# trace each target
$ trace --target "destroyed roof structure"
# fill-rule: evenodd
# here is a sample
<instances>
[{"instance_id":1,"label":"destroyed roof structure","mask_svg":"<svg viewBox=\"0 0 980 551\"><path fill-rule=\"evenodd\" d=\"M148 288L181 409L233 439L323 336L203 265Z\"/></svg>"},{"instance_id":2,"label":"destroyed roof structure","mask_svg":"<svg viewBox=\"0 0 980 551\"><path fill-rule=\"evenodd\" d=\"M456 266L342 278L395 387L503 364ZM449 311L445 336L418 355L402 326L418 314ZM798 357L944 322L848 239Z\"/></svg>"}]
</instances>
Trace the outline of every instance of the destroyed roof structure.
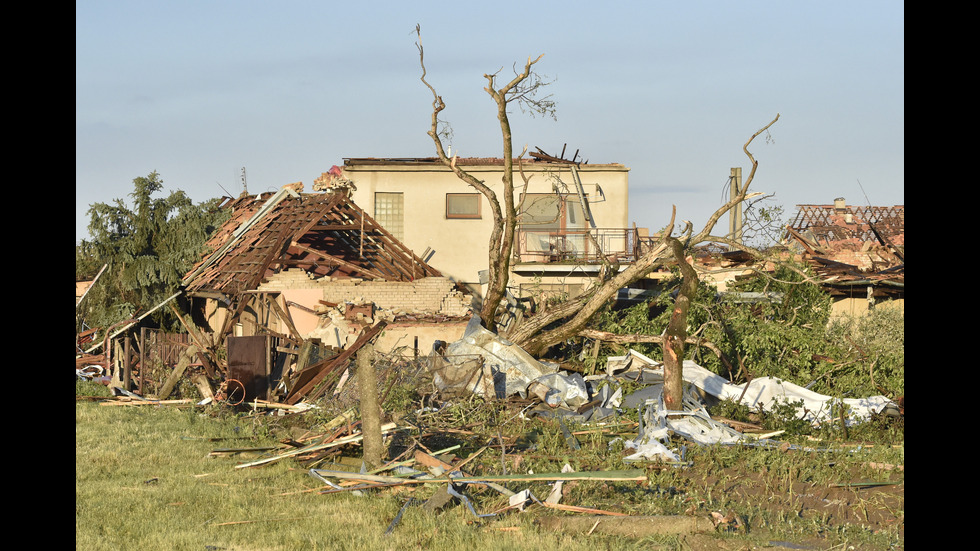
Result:
<instances>
[{"instance_id":1,"label":"destroyed roof structure","mask_svg":"<svg viewBox=\"0 0 980 551\"><path fill-rule=\"evenodd\" d=\"M872 305L877 298L904 299L904 205L889 206L848 206L844 198L836 198L832 205L798 205L796 215L787 227L786 241L800 250L803 258L823 280L823 287L837 297L863 297Z\"/></svg>"},{"instance_id":2,"label":"destroyed roof structure","mask_svg":"<svg viewBox=\"0 0 980 551\"><path fill-rule=\"evenodd\" d=\"M355 277L393 281L407 281L441 274L419 258L361 209L344 193L301 194L288 186L275 193L241 197L226 205L233 210L233 218L220 229L208 244L213 250L185 276L183 283L189 295L230 297L255 288L264 279L282 270L299 267L316 276Z\"/></svg>"},{"instance_id":3,"label":"destroyed roof structure","mask_svg":"<svg viewBox=\"0 0 980 551\"><path fill-rule=\"evenodd\" d=\"M802 234L808 234L811 240L820 243L840 242L849 240L870 241L885 239L896 245L904 245L904 205L886 207L882 206L858 206L846 205L845 198L836 198L833 205L797 205L797 214L789 226L793 231Z\"/></svg>"},{"instance_id":4,"label":"destroyed roof structure","mask_svg":"<svg viewBox=\"0 0 980 551\"><path fill-rule=\"evenodd\" d=\"M346 282L349 289L336 291L348 298L331 298L320 290L317 296L335 303L348 302L353 293L364 296L369 292L354 285L411 285L429 279L438 279L443 295L452 282L422 260L351 200L344 190L307 194L301 193L302 184L290 184L275 192L252 196L244 195L227 203L226 207L232 210L232 218L218 229L208 244L210 252L185 276L183 283L186 296L199 305L191 311L200 311L201 300L216 301L225 314L220 316L204 315L211 318L206 322L217 335L227 335L248 310L252 321L269 329L268 322L259 321L257 312L270 311L293 337L302 339L306 331L294 329L300 324L294 322L299 312L291 312L291 305L283 296L281 283L285 279L301 279L310 287L322 282ZM321 303L311 297L305 304L292 305L311 314ZM272 304L274 296L278 296L279 308ZM258 304L267 302L268 310Z\"/></svg>"},{"instance_id":5,"label":"destroyed roof structure","mask_svg":"<svg viewBox=\"0 0 980 551\"><path fill-rule=\"evenodd\" d=\"M295 183L273 192L227 200L225 207L231 210L231 218L213 235L203 259L184 276L183 285L193 323L184 322L191 332L209 331L216 346L224 340L228 349L227 376L244 384L246 396L266 399L272 392L271 384L292 378L288 396L294 401L302 399L322 377L347 360L367 339L374 338L400 312L426 312L448 316L465 314L470 298L455 290L455 284L421 259L353 201L347 188L334 186L322 193L302 193L302 183ZM322 362L310 357L294 358L308 342ZM306 369L302 378L290 371L288 365L294 359L297 369ZM210 372L218 371L224 362L214 358Z\"/></svg>"}]
</instances>

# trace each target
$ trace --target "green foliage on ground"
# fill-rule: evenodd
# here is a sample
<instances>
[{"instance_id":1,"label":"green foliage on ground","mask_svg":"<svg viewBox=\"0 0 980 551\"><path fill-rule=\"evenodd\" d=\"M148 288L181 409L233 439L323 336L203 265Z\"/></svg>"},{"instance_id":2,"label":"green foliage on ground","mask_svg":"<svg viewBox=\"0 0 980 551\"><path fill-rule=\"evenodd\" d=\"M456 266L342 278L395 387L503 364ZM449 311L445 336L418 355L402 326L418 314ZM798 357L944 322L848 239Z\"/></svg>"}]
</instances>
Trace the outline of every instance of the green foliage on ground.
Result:
<instances>
[{"instance_id":1,"label":"green foliage on ground","mask_svg":"<svg viewBox=\"0 0 980 551\"><path fill-rule=\"evenodd\" d=\"M220 208L220 199L214 199L195 205L183 191L173 191L165 197L155 196L165 188L158 172L151 172L148 176L135 178L131 205L119 198L110 203L93 203L89 210L90 222L88 227L90 238L76 245L76 280L82 281L93 278L106 266L96 285L87 294L76 318L89 327L108 327L152 309L174 293L184 275L201 257L205 243L210 236L230 215ZM152 314L150 320L165 329L175 329L177 324L169 310L161 309Z\"/></svg>"},{"instance_id":2,"label":"green foliage on ground","mask_svg":"<svg viewBox=\"0 0 980 551\"><path fill-rule=\"evenodd\" d=\"M904 312L881 305L861 318L830 320L832 298L796 271L783 267L771 275L759 275L741 283L732 290L744 293L765 293L771 300L749 302L736 300L732 294L719 295L714 287L702 283L690 308L688 318L688 335L701 337L716 344L722 351L728 364L704 346L687 345L686 357L738 384L762 376L777 377L820 393L837 397L859 397L880 394L894 398L904 394ZM624 310L605 310L594 322L595 328L619 334L661 335L667 326L679 277L667 282L657 298ZM662 359L661 346L653 344L635 344L632 348L654 359ZM625 347L605 347L597 357L624 353Z\"/></svg>"}]
</instances>

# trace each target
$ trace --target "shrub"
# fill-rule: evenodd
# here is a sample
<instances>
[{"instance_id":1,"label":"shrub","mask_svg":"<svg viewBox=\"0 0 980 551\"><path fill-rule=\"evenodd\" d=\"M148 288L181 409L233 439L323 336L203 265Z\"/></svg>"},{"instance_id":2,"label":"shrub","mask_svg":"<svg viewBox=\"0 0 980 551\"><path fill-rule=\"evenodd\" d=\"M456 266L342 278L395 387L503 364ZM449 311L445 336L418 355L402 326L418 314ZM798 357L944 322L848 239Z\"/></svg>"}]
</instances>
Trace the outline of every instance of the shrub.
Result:
<instances>
[{"instance_id":1,"label":"shrub","mask_svg":"<svg viewBox=\"0 0 980 551\"><path fill-rule=\"evenodd\" d=\"M732 295L718 295L714 287L702 283L689 311L688 334L700 336L717 344L733 367L733 372L708 349L687 345L686 357L738 384L752 377L776 377L827 395L842 397L856 397L880 394L896 396L904 393L904 314L895 308L879 307L863 318L830 321L832 298L816 285L808 282L796 271L782 267L773 276L759 275L738 284L736 291L766 293L770 299L752 302L731 299ZM660 335L668 323L675 290L680 284L679 277L665 282L663 291L654 299L620 311L609 309L596 318L596 326L602 330L620 334ZM655 359L662 359L660 345L638 344L633 348Z\"/></svg>"}]
</instances>

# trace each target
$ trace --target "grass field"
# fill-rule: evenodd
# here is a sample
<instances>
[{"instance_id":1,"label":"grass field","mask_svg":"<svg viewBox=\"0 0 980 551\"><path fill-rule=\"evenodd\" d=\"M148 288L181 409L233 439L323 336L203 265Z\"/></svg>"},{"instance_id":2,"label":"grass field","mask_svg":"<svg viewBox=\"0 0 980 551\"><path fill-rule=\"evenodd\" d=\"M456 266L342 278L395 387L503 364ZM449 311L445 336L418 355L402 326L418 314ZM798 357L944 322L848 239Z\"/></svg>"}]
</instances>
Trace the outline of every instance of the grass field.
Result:
<instances>
[{"instance_id":1,"label":"grass field","mask_svg":"<svg viewBox=\"0 0 980 551\"><path fill-rule=\"evenodd\" d=\"M398 486L357 494L347 491L324 494L325 484L310 474L310 464L291 458L244 469L236 466L289 448L284 442L315 432L319 420L308 413L281 417L194 407L109 405L101 401L76 399L76 549L294 550L299 549L453 549L457 550L746 549L799 545L814 549L904 549L904 434L893 429L877 429L875 441L815 443L812 451L726 447L689 449L684 467L623 464L614 431L571 427L581 448L572 450L559 427L545 421L504 419L504 405L490 411L476 403L456 411L449 425L468 429L442 432L441 440L425 439L421 433L407 435L425 449L456 443L455 457L472 459L465 468L480 475L559 472L566 462L578 472L641 468L648 478L645 482L566 481L561 503L628 515L637 528L653 517L664 520L676 533L653 530L624 535L605 530L610 518L531 505L522 512L508 507L507 497L488 488L466 487L473 509L458 503L433 513L405 503L427 501L440 487L434 483ZM359 447L350 445L325 458L316 468L355 468ZM722 524L722 530L686 530L685 518L710 518L713 513L738 519ZM527 488L542 501L552 488L548 482L503 483L514 492ZM533 448L517 445L530 434L535 438ZM440 433L437 420L428 420L429 434ZM850 433L852 440L866 435Z\"/></svg>"}]
</instances>

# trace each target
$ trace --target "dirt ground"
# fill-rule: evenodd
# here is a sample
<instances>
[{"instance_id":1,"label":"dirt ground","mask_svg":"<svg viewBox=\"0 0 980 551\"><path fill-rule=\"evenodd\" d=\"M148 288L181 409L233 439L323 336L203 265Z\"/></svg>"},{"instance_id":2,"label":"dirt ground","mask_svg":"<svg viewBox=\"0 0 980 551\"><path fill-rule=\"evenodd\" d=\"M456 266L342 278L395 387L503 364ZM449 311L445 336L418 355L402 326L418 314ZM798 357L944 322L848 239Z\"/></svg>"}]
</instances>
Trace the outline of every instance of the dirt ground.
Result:
<instances>
[{"instance_id":1,"label":"dirt ground","mask_svg":"<svg viewBox=\"0 0 980 551\"><path fill-rule=\"evenodd\" d=\"M701 478L696 475L689 478L690 489L706 492L712 487L714 492L723 494L726 501L734 504L730 510L719 512L728 515L719 525L720 532L745 533L751 542L765 542L773 548L802 549L833 549L846 529L869 534L896 533L904 543L904 472L901 466L882 465L888 474L874 483L868 483L858 467L850 467L849 472L841 473L839 479L851 481L834 484L796 483L774 492L766 473L732 469L721 470ZM696 551L714 549L752 549L756 547L736 539L719 539L716 533L694 533L684 536L685 545ZM800 535L793 537L770 535L774 532L766 523L775 519L782 529L797 523ZM866 543L851 543L845 548L857 551L880 548ZM759 519L763 510L770 520Z\"/></svg>"}]
</instances>

